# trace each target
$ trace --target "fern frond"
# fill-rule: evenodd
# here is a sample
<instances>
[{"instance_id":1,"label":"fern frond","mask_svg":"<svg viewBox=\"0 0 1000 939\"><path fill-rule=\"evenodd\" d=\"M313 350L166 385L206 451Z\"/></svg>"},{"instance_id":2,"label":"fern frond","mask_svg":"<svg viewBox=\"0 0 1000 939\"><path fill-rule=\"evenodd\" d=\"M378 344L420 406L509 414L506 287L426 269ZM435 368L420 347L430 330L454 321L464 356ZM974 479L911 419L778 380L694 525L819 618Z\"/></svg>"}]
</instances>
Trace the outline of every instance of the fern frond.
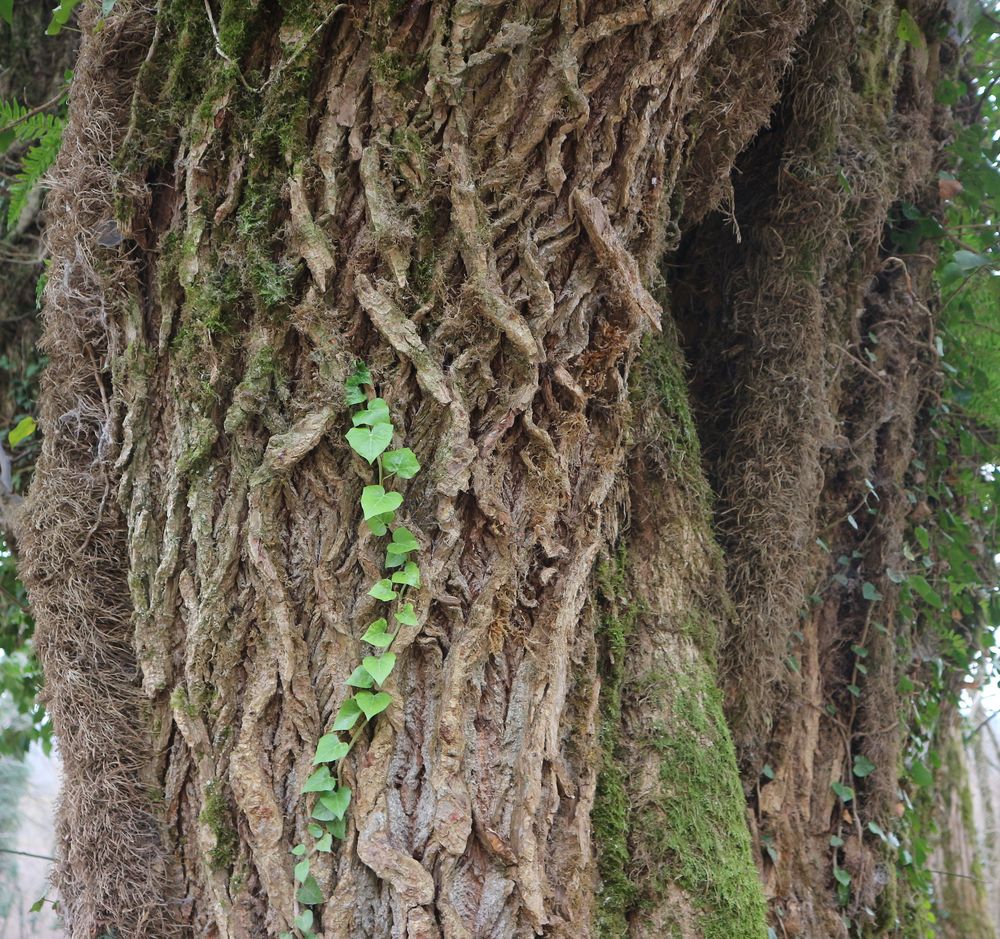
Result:
<instances>
[{"instance_id":1,"label":"fern frond","mask_svg":"<svg viewBox=\"0 0 1000 939\"><path fill-rule=\"evenodd\" d=\"M62 126L63 119L57 115L46 113L31 113L29 108L14 99L6 100L0 99L0 131L7 130L19 141L28 142L41 139L51 132L56 125Z\"/></svg>"},{"instance_id":2,"label":"fern frond","mask_svg":"<svg viewBox=\"0 0 1000 939\"><path fill-rule=\"evenodd\" d=\"M53 164L57 156L61 142L64 121L58 118L47 125L46 131L25 154L22 160L20 172L15 176L8 188L9 203L7 213L7 227L11 228L16 225L32 192Z\"/></svg>"},{"instance_id":3,"label":"fern frond","mask_svg":"<svg viewBox=\"0 0 1000 939\"><path fill-rule=\"evenodd\" d=\"M0 127L5 127L22 119L29 109L15 99L8 100L0 99Z\"/></svg>"}]
</instances>

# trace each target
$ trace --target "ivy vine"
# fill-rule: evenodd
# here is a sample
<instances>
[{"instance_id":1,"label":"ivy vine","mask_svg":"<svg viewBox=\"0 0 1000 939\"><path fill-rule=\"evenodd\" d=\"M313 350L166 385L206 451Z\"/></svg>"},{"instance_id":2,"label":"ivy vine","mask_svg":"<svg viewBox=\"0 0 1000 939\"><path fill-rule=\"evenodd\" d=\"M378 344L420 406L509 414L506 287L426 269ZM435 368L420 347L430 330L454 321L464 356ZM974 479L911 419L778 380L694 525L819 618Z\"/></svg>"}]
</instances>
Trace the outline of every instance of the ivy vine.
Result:
<instances>
[{"instance_id":1,"label":"ivy vine","mask_svg":"<svg viewBox=\"0 0 1000 939\"><path fill-rule=\"evenodd\" d=\"M346 401L353 407L352 428L344 435L352 449L377 472L377 481L364 487L359 501L365 522L374 536L385 539L384 577L377 579L366 593L385 607L385 614L369 622L360 640L374 651L365 655L346 681L353 693L336 712L329 731L319 738L312 763L317 767L301 787L303 796L315 795L307 830L312 844L298 843L290 851L298 860L294 867L298 903L303 907L292 924L303 939L316 939L314 908L326 899L311 869L317 853L332 853L334 839L344 840L352 790L343 780L343 762L368 726L393 700L383 687L395 667L397 656L391 649L402 627L419 627L420 621L406 592L421 585L421 571L414 558L420 545L410 530L395 521L403 502L403 494L392 487L395 482L415 478L421 467L411 448L389 449L396 431L386 402L376 394L369 368L360 362L346 381ZM285 932L281 939L292 939L293 933Z\"/></svg>"}]
</instances>

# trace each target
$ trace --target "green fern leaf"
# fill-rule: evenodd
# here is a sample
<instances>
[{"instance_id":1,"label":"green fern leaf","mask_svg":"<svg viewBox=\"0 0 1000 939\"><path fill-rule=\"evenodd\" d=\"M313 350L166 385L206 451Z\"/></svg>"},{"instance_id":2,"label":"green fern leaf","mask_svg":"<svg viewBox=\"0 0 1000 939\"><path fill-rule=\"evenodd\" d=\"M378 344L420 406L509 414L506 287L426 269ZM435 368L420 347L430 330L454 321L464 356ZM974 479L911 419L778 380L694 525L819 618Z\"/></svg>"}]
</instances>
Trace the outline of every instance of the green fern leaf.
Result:
<instances>
[{"instance_id":1,"label":"green fern leaf","mask_svg":"<svg viewBox=\"0 0 1000 939\"><path fill-rule=\"evenodd\" d=\"M28 150L23 157L20 170L8 187L7 227L11 228L16 225L32 192L53 164L57 156L61 142L64 120L57 118L48 124L44 133Z\"/></svg>"}]
</instances>

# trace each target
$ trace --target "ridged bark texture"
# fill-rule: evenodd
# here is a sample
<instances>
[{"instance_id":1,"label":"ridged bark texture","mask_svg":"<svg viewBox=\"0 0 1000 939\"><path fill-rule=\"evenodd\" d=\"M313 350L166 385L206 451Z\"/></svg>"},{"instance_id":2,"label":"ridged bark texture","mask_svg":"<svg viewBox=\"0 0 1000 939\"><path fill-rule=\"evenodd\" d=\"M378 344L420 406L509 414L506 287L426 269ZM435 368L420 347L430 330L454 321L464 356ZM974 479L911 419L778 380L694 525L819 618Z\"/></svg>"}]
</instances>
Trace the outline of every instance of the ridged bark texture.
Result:
<instances>
[{"instance_id":1,"label":"ridged bark texture","mask_svg":"<svg viewBox=\"0 0 1000 939\"><path fill-rule=\"evenodd\" d=\"M87 23L67 142L53 190L53 268L46 299L46 346L52 359L43 397L46 436L38 482L23 522L51 710L67 758L59 877L73 936L277 936L298 910L288 849L305 836L306 802L300 794L316 742L345 695L375 605L366 595L380 552L359 516L358 494L371 475L341 439L349 421L341 387L357 358L365 358L408 446L426 468L407 490L405 522L422 543L423 584L416 605L424 625L403 635L390 685L395 702L345 768L354 796L346 841L316 872L329 899L319 912L324 937L706 936L706 939L764 939L765 907L718 678L717 654L735 676L728 687L745 765L755 765L786 690L764 663L789 633L808 576L794 565L812 540L822 481L816 436L822 400L837 393L823 327L823 278L848 281L842 311L858 303L874 276L897 276L876 256L879 230L895 193L879 185L904 154L885 156L898 75L881 76L869 125L826 116L856 78L840 60L903 55L887 26L891 3L616 2L223 3L163 0L155 12L121 0L99 30ZM692 419L681 344L699 366L697 338L723 328L720 303L760 345L732 353L747 399L722 403L731 462L706 453L722 498L714 519L697 437L722 445ZM842 214L830 246L803 246L810 282L788 297L774 260L816 204ZM798 936L835 919L830 881L811 841L781 876L813 863L800 891L818 910ZM827 138L843 133L869 149L879 171L866 192L869 152L857 154L855 200L829 202L837 149ZM680 335L657 270L665 251L685 250L700 282L672 284L678 301L723 289L680 318ZM767 488L769 538L786 527L795 543L771 553L726 521ZM760 475L761 450L780 436L793 477ZM760 405L781 388L789 407L776 422ZM820 176L789 171L819 147ZM794 805L829 826L831 804ZM873 50L855 48L864 25L878 23ZM764 699L740 715L750 675ZM724 562L712 531L717 523L735 560ZM806 772L790 757L780 779Z\"/></svg>"}]
</instances>

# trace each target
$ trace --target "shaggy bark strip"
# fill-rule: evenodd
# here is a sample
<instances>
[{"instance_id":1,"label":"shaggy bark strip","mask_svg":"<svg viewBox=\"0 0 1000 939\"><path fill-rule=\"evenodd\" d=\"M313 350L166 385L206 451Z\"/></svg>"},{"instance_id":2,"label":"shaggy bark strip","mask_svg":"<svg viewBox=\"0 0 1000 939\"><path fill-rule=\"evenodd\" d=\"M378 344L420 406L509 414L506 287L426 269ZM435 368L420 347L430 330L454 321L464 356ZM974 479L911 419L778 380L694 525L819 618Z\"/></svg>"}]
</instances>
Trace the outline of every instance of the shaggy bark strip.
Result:
<instances>
[{"instance_id":1,"label":"shaggy bark strip","mask_svg":"<svg viewBox=\"0 0 1000 939\"><path fill-rule=\"evenodd\" d=\"M113 215L111 158L125 118L137 50L147 41L152 25L140 10L109 22L99 40L86 39L77 66L70 116L49 199L50 224L47 237L53 260L45 296L43 351L50 357L43 381L41 419L46 435L34 483L21 518L22 570L37 620L37 649L47 677L45 705L59 740L63 774L57 826L59 862L53 875L73 937L90 937L110 931L123 936L175 935L179 893L169 873L158 813L151 797L161 785L150 769L150 709L142 693L134 650L127 578L126 527L114 498L116 442L119 414L110 386L110 368L122 344L115 317L127 300L132 268L124 258L116 257L109 275L110 252L100 247L95 234Z\"/></svg>"}]
</instances>

